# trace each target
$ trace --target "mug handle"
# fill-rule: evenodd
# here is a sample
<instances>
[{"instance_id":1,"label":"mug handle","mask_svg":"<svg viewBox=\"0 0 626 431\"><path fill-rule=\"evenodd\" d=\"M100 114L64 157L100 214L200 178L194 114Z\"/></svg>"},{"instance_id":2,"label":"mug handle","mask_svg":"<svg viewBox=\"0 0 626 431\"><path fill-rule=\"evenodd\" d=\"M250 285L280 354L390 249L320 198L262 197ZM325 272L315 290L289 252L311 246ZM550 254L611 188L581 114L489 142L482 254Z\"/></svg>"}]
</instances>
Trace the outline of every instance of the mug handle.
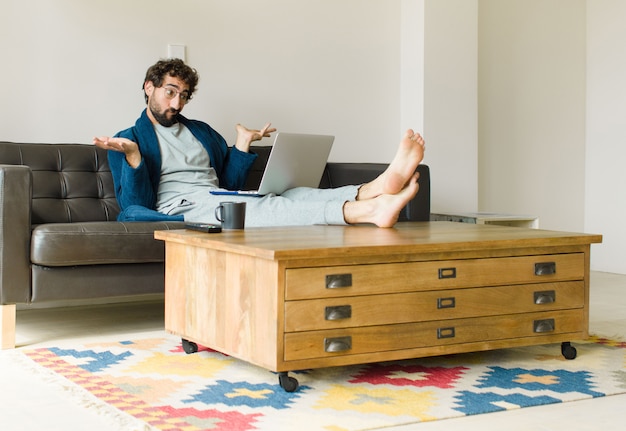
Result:
<instances>
[{"instance_id":1,"label":"mug handle","mask_svg":"<svg viewBox=\"0 0 626 431\"><path fill-rule=\"evenodd\" d=\"M220 205L215 208L215 217L218 221L223 222L224 222L222 214L223 212L223 205Z\"/></svg>"}]
</instances>

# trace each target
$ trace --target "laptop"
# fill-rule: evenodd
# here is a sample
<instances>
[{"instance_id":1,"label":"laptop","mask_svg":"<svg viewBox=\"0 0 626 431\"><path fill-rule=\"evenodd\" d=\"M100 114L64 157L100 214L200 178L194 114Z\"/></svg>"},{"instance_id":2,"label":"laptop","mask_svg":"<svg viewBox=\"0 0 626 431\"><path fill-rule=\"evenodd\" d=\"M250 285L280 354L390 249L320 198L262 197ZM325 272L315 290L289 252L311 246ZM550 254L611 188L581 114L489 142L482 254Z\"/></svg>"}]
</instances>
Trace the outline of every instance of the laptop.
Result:
<instances>
[{"instance_id":1,"label":"laptop","mask_svg":"<svg viewBox=\"0 0 626 431\"><path fill-rule=\"evenodd\" d=\"M233 195L262 196L272 193L279 195L287 190L297 187L318 187L321 179L334 141L334 136L326 135L302 134L279 132L276 137L265 168L258 190L250 191L243 191L215 190L210 193L217 195Z\"/></svg>"}]
</instances>

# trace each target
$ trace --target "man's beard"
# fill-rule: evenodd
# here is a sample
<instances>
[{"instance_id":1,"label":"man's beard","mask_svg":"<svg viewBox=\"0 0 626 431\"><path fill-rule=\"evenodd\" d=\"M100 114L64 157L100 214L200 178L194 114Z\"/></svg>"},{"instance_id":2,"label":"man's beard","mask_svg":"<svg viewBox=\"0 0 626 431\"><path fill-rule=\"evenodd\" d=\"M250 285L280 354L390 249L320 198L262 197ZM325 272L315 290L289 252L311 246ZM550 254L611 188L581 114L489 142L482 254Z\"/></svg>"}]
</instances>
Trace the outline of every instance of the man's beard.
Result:
<instances>
[{"instance_id":1,"label":"man's beard","mask_svg":"<svg viewBox=\"0 0 626 431\"><path fill-rule=\"evenodd\" d=\"M153 116L157 122L161 125L165 127L170 127L178 122L177 115L180 111L175 109L169 108L165 110L161 113L154 107L150 104L149 108ZM171 112L175 114L170 118L166 115Z\"/></svg>"}]
</instances>

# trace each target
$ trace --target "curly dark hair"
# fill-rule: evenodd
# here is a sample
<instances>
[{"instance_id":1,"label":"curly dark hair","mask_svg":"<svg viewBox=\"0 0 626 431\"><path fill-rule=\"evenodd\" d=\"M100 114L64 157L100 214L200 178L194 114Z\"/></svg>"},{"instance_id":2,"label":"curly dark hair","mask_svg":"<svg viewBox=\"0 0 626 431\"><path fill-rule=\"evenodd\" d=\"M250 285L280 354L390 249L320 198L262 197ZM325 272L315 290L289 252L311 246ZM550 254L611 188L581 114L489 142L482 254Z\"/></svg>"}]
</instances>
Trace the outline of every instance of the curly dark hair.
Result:
<instances>
[{"instance_id":1,"label":"curly dark hair","mask_svg":"<svg viewBox=\"0 0 626 431\"><path fill-rule=\"evenodd\" d=\"M189 99L191 99L199 78L196 70L187 65L180 59L175 58L170 59L161 59L147 70L142 89L144 84L147 82L152 82L155 87L161 87L163 84L164 78L168 75L172 77L179 78L189 86ZM148 100L148 97L144 90L144 96L147 104Z\"/></svg>"}]
</instances>

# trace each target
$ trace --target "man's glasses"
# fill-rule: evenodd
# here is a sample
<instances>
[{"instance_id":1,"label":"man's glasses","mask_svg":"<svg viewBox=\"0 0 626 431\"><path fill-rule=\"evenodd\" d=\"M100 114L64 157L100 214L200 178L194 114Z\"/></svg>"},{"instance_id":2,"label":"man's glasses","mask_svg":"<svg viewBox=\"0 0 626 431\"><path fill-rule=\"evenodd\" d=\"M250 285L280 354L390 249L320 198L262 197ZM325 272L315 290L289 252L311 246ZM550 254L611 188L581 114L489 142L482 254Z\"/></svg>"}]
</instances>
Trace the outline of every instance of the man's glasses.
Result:
<instances>
[{"instance_id":1,"label":"man's glasses","mask_svg":"<svg viewBox=\"0 0 626 431\"><path fill-rule=\"evenodd\" d=\"M192 98L188 91L184 90L186 91L181 92L176 89L176 88L168 86L166 86L161 88L165 89L164 90L165 97L170 100L174 99L177 95L180 95L180 99L182 103L188 103Z\"/></svg>"}]
</instances>

